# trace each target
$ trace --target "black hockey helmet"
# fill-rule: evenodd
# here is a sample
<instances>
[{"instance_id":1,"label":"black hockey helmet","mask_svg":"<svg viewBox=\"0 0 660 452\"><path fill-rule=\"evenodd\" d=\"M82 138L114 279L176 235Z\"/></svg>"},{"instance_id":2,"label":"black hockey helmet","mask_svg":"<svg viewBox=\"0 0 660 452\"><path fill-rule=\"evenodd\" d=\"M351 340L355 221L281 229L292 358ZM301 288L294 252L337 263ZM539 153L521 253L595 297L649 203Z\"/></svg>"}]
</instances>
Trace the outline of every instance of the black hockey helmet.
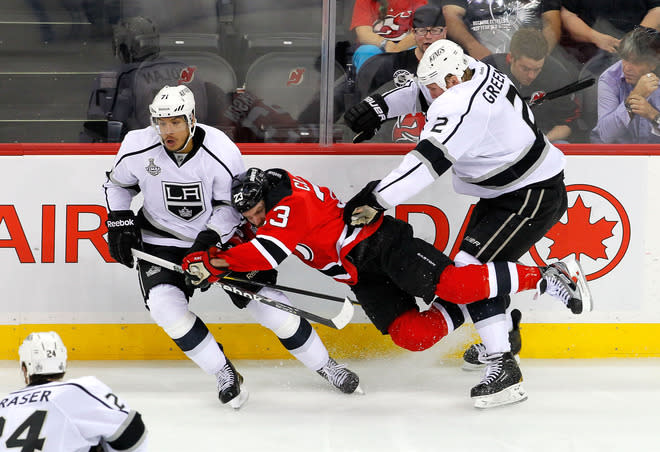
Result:
<instances>
[{"instance_id":1,"label":"black hockey helmet","mask_svg":"<svg viewBox=\"0 0 660 452\"><path fill-rule=\"evenodd\" d=\"M267 186L265 174L260 168L248 168L246 172L234 178L232 183L231 194L231 202L233 207L241 213L248 211L258 204L264 197Z\"/></svg>"},{"instance_id":2,"label":"black hockey helmet","mask_svg":"<svg viewBox=\"0 0 660 452\"><path fill-rule=\"evenodd\" d=\"M160 53L159 32L157 27L149 18L137 16L127 18L120 20L114 28L113 39L113 54L124 63L130 63L142 61L155 54Z\"/></svg>"}]
</instances>

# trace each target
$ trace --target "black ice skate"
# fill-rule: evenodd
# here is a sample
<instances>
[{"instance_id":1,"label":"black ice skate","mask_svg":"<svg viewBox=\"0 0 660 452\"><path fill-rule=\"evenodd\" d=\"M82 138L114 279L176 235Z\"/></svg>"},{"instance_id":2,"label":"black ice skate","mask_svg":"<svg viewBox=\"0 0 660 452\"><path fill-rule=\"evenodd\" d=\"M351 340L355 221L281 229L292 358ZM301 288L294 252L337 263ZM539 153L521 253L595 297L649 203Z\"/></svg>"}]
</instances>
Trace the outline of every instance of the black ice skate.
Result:
<instances>
[{"instance_id":1,"label":"black ice skate","mask_svg":"<svg viewBox=\"0 0 660 452\"><path fill-rule=\"evenodd\" d=\"M357 374L346 368L345 364L338 364L334 359L329 358L326 364L321 369L317 370L317 373L330 382L334 387L338 388L341 392L349 394L354 393L364 394L364 393L359 386L359 378Z\"/></svg>"},{"instance_id":2,"label":"black ice skate","mask_svg":"<svg viewBox=\"0 0 660 452\"><path fill-rule=\"evenodd\" d=\"M243 383L243 378L241 374L236 371L232 363L228 359L222 370L216 373L217 381L218 397L223 404L228 404L235 409L239 409L247 400L249 395L246 389L241 387Z\"/></svg>"},{"instance_id":3,"label":"black ice skate","mask_svg":"<svg viewBox=\"0 0 660 452\"><path fill-rule=\"evenodd\" d=\"M587 283L586 278L579 261L572 259L564 262L556 262L547 267L542 270L542 279L539 281L538 288L539 295L546 293L561 300L565 306L569 308L573 314L579 314L593 310L592 297Z\"/></svg>"},{"instance_id":4,"label":"black ice skate","mask_svg":"<svg viewBox=\"0 0 660 452\"><path fill-rule=\"evenodd\" d=\"M463 354L463 362L462 369L468 371L473 371L485 368L486 364L485 358L486 354L486 347L481 343L471 345ZM517 309L513 309L510 313L512 320L513 328L509 333L509 341L511 348L511 352L518 363L520 362L519 355L521 348L521 338L519 325L521 320L521 312Z\"/></svg>"},{"instance_id":5,"label":"black ice skate","mask_svg":"<svg viewBox=\"0 0 660 452\"><path fill-rule=\"evenodd\" d=\"M487 364L484 376L480 383L471 389L471 396L474 401L475 408L489 408L523 401L527 399L527 394L522 385L523 378L520 370L513 356L510 352L487 355L485 358Z\"/></svg>"}]
</instances>

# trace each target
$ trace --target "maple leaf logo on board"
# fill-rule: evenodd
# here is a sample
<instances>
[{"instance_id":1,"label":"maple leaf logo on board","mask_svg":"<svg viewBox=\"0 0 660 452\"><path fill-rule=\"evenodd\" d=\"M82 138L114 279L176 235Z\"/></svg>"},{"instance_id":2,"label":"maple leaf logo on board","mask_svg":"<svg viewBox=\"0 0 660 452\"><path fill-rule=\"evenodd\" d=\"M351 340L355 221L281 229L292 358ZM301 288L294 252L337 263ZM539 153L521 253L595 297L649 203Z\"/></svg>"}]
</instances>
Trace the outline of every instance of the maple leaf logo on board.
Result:
<instances>
[{"instance_id":1,"label":"maple leaf logo on board","mask_svg":"<svg viewBox=\"0 0 660 452\"><path fill-rule=\"evenodd\" d=\"M613 236L613 230L618 221L609 221L603 217L592 223L591 218L592 208L585 205L579 194L573 206L568 208L567 213L568 221L565 223L559 222L546 234L547 238L553 240L548 258L564 259L573 253L578 260L582 259L583 254L595 260L608 258L604 241Z\"/></svg>"},{"instance_id":2,"label":"maple leaf logo on board","mask_svg":"<svg viewBox=\"0 0 660 452\"><path fill-rule=\"evenodd\" d=\"M611 271L620 263L626 252L630 243L631 231L630 221L626 210L622 204L614 195L599 187L583 184L567 185L569 203L567 211L557 224L534 246L530 250L530 255L536 264L542 266L554 261L574 255L581 262L589 281L602 277Z\"/></svg>"}]
</instances>

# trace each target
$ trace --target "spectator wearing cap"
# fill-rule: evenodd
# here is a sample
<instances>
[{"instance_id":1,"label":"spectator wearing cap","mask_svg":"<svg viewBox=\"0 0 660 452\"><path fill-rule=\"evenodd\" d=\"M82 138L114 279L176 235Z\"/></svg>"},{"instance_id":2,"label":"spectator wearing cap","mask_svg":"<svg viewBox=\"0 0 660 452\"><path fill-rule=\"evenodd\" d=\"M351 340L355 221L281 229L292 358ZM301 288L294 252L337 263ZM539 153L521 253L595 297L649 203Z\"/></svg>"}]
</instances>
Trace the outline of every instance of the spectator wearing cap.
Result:
<instances>
[{"instance_id":1,"label":"spectator wearing cap","mask_svg":"<svg viewBox=\"0 0 660 452\"><path fill-rule=\"evenodd\" d=\"M598 84L598 121L591 135L591 142L596 143L660 143L660 91L659 86L660 60L660 32L653 28L639 26L623 36L618 51L621 60L611 66L600 76Z\"/></svg>"},{"instance_id":2,"label":"spectator wearing cap","mask_svg":"<svg viewBox=\"0 0 660 452\"><path fill-rule=\"evenodd\" d=\"M446 37L446 30L441 8L433 5L423 5L416 9L413 14L412 28L416 46L400 52L374 55L365 62L357 76L356 80L350 80L345 76L334 85L334 120L338 121L346 110L374 91L386 85L393 87L405 82L415 74L418 63L424 51L432 43ZM320 114L320 100L317 96L301 113L298 118L299 123L308 123L317 122Z\"/></svg>"},{"instance_id":3,"label":"spectator wearing cap","mask_svg":"<svg viewBox=\"0 0 660 452\"><path fill-rule=\"evenodd\" d=\"M415 47L401 52L376 55L367 60L358 74L356 84L360 99L375 91L382 86L393 81L395 86L403 83L414 76L419 62L425 50L435 41L446 38L446 27L445 20L440 7L429 5L422 6L415 10L413 17L413 26L412 31L415 41Z\"/></svg>"},{"instance_id":4,"label":"spectator wearing cap","mask_svg":"<svg viewBox=\"0 0 660 452\"><path fill-rule=\"evenodd\" d=\"M353 55L353 63L355 70L359 71L363 63L372 56L383 53L394 53L406 50L415 45L414 36L411 32L413 12L419 7L426 4L428 0L355 0L350 28L355 30L358 46Z\"/></svg>"},{"instance_id":5,"label":"spectator wearing cap","mask_svg":"<svg viewBox=\"0 0 660 452\"><path fill-rule=\"evenodd\" d=\"M576 78L577 74L571 71L552 56L548 54L548 44L541 30L533 28L519 28L511 39L509 52L493 54L486 57L482 61L497 68L508 76L523 97L530 97L536 92L549 92L560 88ZM580 114L580 107L574 95L567 95L541 104L533 108L534 117L537 124L551 142L567 141L571 135Z\"/></svg>"}]
</instances>

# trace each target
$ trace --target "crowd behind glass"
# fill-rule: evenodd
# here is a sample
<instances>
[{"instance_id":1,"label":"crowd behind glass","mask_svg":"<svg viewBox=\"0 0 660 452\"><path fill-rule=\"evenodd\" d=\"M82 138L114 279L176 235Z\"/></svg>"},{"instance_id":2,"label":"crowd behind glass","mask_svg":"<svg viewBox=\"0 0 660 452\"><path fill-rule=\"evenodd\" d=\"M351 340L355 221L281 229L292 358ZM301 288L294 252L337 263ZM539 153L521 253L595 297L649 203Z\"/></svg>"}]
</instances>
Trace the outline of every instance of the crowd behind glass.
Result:
<instances>
[{"instance_id":1,"label":"crowd behind glass","mask_svg":"<svg viewBox=\"0 0 660 452\"><path fill-rule=\"evenodd\" d=\"M471 57L488 62L510 76L525 98L582 79L595 78L595 85L561 99L547 101L534 110L548 136L557 143L660 143L660 91L658 87L660 40L660 0L428 0L194 0L165 3L153 0L5 0L0 7L4 20L0 28L1 82L0 142L120 142L127 131L149 125L147 106L162 85L187 84L195 94L197 121L220 128L237 142L351 142L351 133L343 122L343 113L371 92L391 89L406 81L410 73L383 63L385 56L413 49L422 38L448 38L460 44ZM387 121L372 142L415 142L424 116L412 115ZM435 6L443 18L424 22L413 23L414 11L425 5Z\"/></svg>"}]
</instances>

